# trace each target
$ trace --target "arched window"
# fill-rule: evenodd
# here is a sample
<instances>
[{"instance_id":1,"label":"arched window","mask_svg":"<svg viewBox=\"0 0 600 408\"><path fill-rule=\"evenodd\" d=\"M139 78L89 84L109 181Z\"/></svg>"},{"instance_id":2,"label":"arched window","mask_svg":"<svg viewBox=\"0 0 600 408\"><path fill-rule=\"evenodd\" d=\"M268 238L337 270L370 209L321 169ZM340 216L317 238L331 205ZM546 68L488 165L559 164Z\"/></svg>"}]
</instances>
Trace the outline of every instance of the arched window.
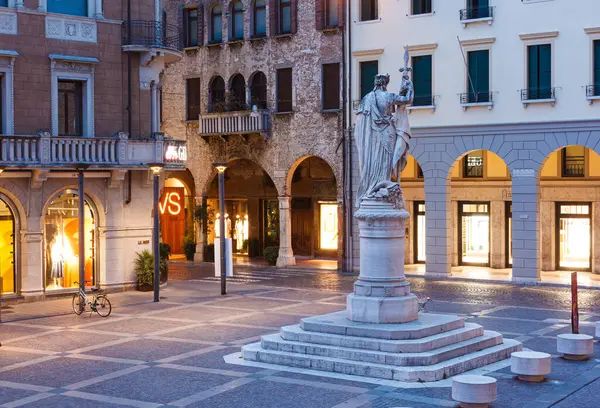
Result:
<instances>
[{"instance_id":1,"label":"arched window","mask_svg":"<svg viewBox=\"0 0 600 408\"><path fill-rule=\"evenodd\" d=\"M210 38L210 42L215 43L222 41L222 10L220 5L215 5L211 12L211 17Z\"/></svg>"},{"instance_id":2,"label":"arched window","mask_svg":"<svg viewBox=\"0 0 600 408\"><path fill-rule=\"evenodd\" d=\"M233 3L231 13L230 41L235 40L244 39L244 10L242 2L238 0Z\"/></svg>"},{"instance_id":3,"label":"arched window","mask_svg":"<svg viewBox=\"0 0 600 408\"><path fill-rule=\"evenodd\" d=\"M264 37L266 34L266 0L257 0L254 2L253 25L253 37Z\"/></svg>"},{"instance_id":4,"label":"arched window","mask_svg":"<svg viewBox=\"0 0 600 408\"><path fill-rule=\"evenodd\" d=\"M259 71L252 76L250 88L250 104L255 105L260 109L266 109L267 105L267 82L265 74Z\"/></svg>"},{"instance_id":5,"label":"arched window","mask_svg":"<svg viewBox=\"0 0 600 408\"><path fill-rule=\"evenodd\" d=\"M47 8L48 12L80 16L88 16L88 0L47 0Z\"/></svg>"},{"instance_id":6,"label":"arched window","mask_svg":"<svg viewBox=\"0 0 600 408\"><path fill-rule=\"evenodd\" d=\"M246 92L245 87L245 82L244 77L240 74L236 74L231 78L230 83L229 111L233 111L246 110L247 106L245 95Z\"/></svg>"},{"instance_id":7,"label":"arched window","mask_svg":"<svg viewBox=\"0 0 600 408\"><path fill-rule=\"evenodd\" d=\"M209 101L208 112L223 112L226 110L225 101L225 83L222 77L218 76L211 81L209 89Z\"/></svg>"}]
</instances>

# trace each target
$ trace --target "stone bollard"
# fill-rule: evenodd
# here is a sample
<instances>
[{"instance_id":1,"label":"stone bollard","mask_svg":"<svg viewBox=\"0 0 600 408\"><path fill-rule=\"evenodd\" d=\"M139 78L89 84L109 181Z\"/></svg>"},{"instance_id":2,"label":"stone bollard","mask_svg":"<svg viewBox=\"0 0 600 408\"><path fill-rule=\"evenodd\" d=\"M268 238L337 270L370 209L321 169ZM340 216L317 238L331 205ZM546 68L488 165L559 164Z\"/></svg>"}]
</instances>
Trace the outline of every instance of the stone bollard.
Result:
<instances>
[{"instance_id":1,"label":"stone bollard","mask_svg":"<svg viewBox=\"0 0 600 408\"><path fill-rule=\"evenodd\" d=\"M496 400L497 394L496 384L497 380L491 377L476 375L462 375L453 378L452 385L452 398L456 401L460 403L461 407L466 408L486 408L491 403Z\"/></svg>"},{"instance_id":2,"label":"stone bollard","mask_svg":"<svg viewBox=\"0 0 600 408\"><path fill-rule=\"evenodd\" d=\"M528 382L540 382L544 381L544 376L551 373L551 354L531 351L522 351L520 352L515 352L511 354L511 371L518 376L520 380Z\"/></svg>"},{"instance_id":3,"label":"stone bollard","mask_svg":"<svg viewBox=\"0 0 600 408\"><path fill-rule=\"evenodd\" d=\"M593 337L585 334L561 334L557 336L557 351L563 354L564 359L577 361L586 360L593 352L594 345L593 342Z\"/></svg>"},{"instance_id":4,"label":"stone bollard","mask_svg":"<svg viewBox=\"0 0 600 408\"><path fill-rule=\"evenodd\" d=\"M599 340L600 340L600 321L597 321L595 324L595 338Z\"/></svg>"}]
</instances>

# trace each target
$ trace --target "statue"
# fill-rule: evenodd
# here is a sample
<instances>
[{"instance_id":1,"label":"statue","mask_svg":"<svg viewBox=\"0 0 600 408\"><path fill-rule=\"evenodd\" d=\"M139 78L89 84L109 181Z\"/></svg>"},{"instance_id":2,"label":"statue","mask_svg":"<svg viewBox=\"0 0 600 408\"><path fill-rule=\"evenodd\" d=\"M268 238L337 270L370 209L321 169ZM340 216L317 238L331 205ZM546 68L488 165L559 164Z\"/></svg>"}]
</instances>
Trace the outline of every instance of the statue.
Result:
<instances>
[{"instance_id":1,"label":"statue","mask_svg":"<svg viewBox=\"0 0 600 408\"><path fill-rule=\"evenodd\" d=\"M399 94L387 91L387 86L390 78L389 74L377 74L375 78L375 89L362 99L357 112L356 134L361 178L357 195L357 208L364 198L384 199L393 202L396 207L402 207L403 203L399 183L392 181L392 177L400 178L400 174L406 165L409 143L411 137L406 106L412 103L414 88L408 74L411 69L408 65L408 49L406 46L404 58L405 67L400 69L402 73L402 83Z\"/></svg>"}]
</instances>

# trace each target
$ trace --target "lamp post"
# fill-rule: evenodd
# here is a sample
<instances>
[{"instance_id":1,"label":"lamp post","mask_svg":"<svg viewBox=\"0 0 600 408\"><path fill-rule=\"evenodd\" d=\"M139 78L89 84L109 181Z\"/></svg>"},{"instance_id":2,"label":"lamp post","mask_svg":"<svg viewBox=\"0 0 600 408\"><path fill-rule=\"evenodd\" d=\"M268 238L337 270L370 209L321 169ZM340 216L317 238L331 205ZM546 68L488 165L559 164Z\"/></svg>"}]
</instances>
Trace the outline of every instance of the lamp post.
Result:
<instances>
[{"instance_id":1,"label":"lamp post","mask_svg":"<svg viewBox=\"0 0 600 408\"><path fill-rule=\"evenodd\" d=\"M226 295L226 258L225 254L226 248L225 211L226 213L225 204L224 179L224 173L227 167L227 162L218 162L213 164L218 171L219 189L219 211L221 215L219 218L220 244L220 256L221 290L221 295Z\"/></svg>"},{"instance_id":2,"label":"lamp post","mask_svg":"<svg viewBox=\"0 0 600 408\"><path fill-rule=\"evenodd\" d=\"M154 302L159 302L160 280L160 255L159 238L160 234L159 227L160 229L159 208L159 179L163 164L150 164L149 167L153 174L153 219L153 237L152 241L153 243L154 265Z\"/></svg>"}]
</instances>

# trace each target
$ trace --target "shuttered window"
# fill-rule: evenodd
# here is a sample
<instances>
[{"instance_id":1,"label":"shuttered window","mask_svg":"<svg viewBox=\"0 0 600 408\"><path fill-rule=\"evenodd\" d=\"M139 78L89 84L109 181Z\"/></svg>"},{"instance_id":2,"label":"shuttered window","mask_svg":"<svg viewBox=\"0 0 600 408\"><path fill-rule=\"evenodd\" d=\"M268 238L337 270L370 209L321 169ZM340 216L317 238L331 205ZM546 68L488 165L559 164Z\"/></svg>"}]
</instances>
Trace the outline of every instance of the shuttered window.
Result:
<instances>
[{"instance_id":1,"label":"shuttered window","mask_svg":"<svg viewBox=\"0 0 600 408\"><path fill-rule=\"evenodd\" d=\"M210 41L214 43L221 42L222 40L222 8L218 5L213 8L211 14L211 32L210 30L211 36Z\"/></svg>"},{"instance_id":2,"label":"shuttered window","mask_svg":"<svg viewBox=\"0 0 600 408\"><path fill-rule=\"evenodd\" d=\"M279 34L291 33L292 31L291 16L292 18L291 4L291 0L279 0Z\"/></svg>"},{"instance_id":3,"label":"shuttered window","mask_svg":"<svg viewBox=\"0 0 600 408\"><path fill-rule=\"evenodd\" d=\"M374 83L375 77L378 72L378 61L364 61L360 63L360 97L361 99L370 92L374 89Z\"/></svg>"},{"instance_id":4,"label":"shuttered window","mask_svg":"<svg viewBox=\"0 0 600 408\"><path fill-rule=\"evenodd\" d=\"M185 41L185 47L194 47L198 45L198 9L184 9L184 19Z\"/></svg>"},{"instance_id":5,"label":"shuttered window","mask_svg":"<svg viewBox=\"0 0 600 408\"><path fill-rule=\"evenodd\" d=\"M423 56L416 56L412 58L413 74L414 93L413 106L428 106L433 105L432 84L432 55L425 55Z\"/></svg>"},{"instance_id":6,"label":"shuttered window","mask_svg":"<svg viewBox=\"0 0 600 408\"><path fill-rule=\"evenodd\" d=\"M324 64L322 74L322 106L323 110L335 110L340 108L340 63L332 63L330 64Z\"/></svg>"},{"instance_id":7,"label":"shuttered window","mask_svg":"<svg viewBox=\"0 0 600 408\"><path fill-rule=\"evenodd\" d=\"M427 14L432 13L432 0L412 0L412 14L414 15L423 14Z\"/></svg>"},{"instance_id":8,"label":"shuttered window","mask_svg":"<svg viewBox=\"0 0 600 408\"><path fill-rule=\"evenodd\" d=\"M468 53L468 65L469 77L467 81L468 93L468 103L486 103L490 101L489 72L489 50L481 50L479 51L473 51Z\"/></svg>"},{"instance_id":9,"label":"shuttered window","mask_svg":"<svg viewBox=\"0 0 600 408\"><path fill-rule=\"evenodd\" d=\"M489 0L467 0L468 19L486 18L490 17L490 13Z\"/></svg>"},{"instance_id":10,"label":"shuttered window","mask_svg":"<svg viewBox=\"0 0 600 408\"><path fill-rule=\"evenodd\" d=\"M528 47L528 99L550 99L552 95L551 79L552 75L551 68L551 44L544 44L542 45L533 45Z\"/></svg>"},{"instance_id":11,"label":"shuttered window","mask_svg":"<svg viewBox=\"0 0 600 408\"><path fill-rule=\"evenodd\" d=\"M244 38L244 10L243 5L241 1L237 1L233 3L231 13L230 40L236 40Z\"/></svg>"},{"instance_id":12,"label":"shuttered window","mask_svg":"<svg viewBox=\"0 0 600 408\"><path fill-rule=\"evenodd\" d=\"M600 40L595 40L594 43L593 50L594 56L593 54L594 68L594 96L600 96Z\"/></svg>"},{"instance_id":13,"label":"shuttered window","mask_svg":"<svg viewBox=\"0 0 600 408\"><path fill-rule=\"evenodd\" d=\"M197 120L200 113L200 78L191 78L186 80L186 120Z\"/></svg>"},{"instance_id":14,"label":"shuttered window","mask_svg":"<svg viewBox=\"0 0 600 408\"><path fill-rule=\"evenodd\" d=\"M254 37L262 37L266 35L266 0L256 0L254 4L253 25L253 33Z\"/></svg>"},{"instance_id":15,"label":"shuttered window","mask_svg":"<svg viewBox=\"0 0 600 408\"><path fill-rule=\"evenodd\" d=\"M277 72L276 82L277 104L277 112L291 112L293 107L292 100L292 68L286 68L282 69L278 69Z\"/></svg>"},{"instance_id":16,"label":"shuttered window","mask_svg":"<svg viewBox=\"0 0 600 408\"><path fill-rule=\"evenodd\" d=\"M378 19L378 15L377 0L361 0L361 6L360 21L367 21L374 20Z\"/></svg>"}]
</instances>

